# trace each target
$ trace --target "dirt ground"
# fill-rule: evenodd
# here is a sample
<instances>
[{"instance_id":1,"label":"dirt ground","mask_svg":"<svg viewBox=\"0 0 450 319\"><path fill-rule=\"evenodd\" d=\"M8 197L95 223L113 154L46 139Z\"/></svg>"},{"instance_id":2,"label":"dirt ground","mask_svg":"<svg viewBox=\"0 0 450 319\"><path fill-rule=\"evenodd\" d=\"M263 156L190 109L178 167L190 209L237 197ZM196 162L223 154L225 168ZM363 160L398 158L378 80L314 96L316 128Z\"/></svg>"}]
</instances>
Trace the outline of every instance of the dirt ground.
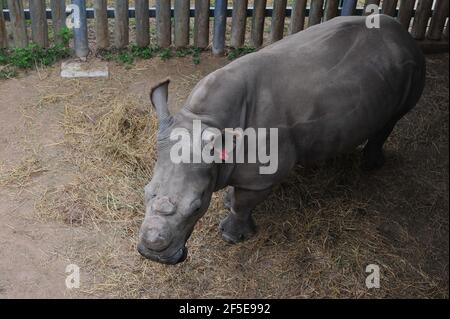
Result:
<instances>
[{"instance_id":1,"label":"dirt ground","mask_svg":"<svg viewBox=\"0 0 450 319\"><path fill-rule=\"evenodd\" d=\"M217 226L226 213L219 195L215 196L208 212L200 221L188 243L190 254L185 263L173 266L155 264L140 257L136 250L137 230L142 219L142 189L152 172L113 171L119 166L141 167L142 163L134 164L112 152L86 147L96 145L96 134L110 118L104 111L120 105L133 105L133 110L141 110L131 118L150 123L148 89L150 84L166 76L171 76L170 103L173 111L178 109L189 92L199 79L228 62L225 58L214 58L204 53L200 65L194 66L189 57L162 61L158 58L137 62L132 68L110 62L110 79L60 79L58 66L26 73L18 78L0 81L0 297L6 298L153 297L216 297L357 298L404 297L448 298L448 54L428 56L427 84L423 97L416 108L401 121L386 145L387 165L370 175L359 170L360 155L358 151L310 168L299 167L255 213L259 231L256 237L243 244L233 246L221 241ZM77 264L81 270L81 287L70 290L65 287L67 264ZM381 288L366 289L366 266L370 264L380 265ZM149 150L153 148L151 136L143 137L136 132L126 146L144 138ZM155 129L150 124L141 129L147 133ZM127 131L133 129L133 121L125 123ZM154 160L142 158L150 167ZM111 165L111 172L99 170ZM126 151L138 153L140 147Z\"/></svg>"}]
</instances>

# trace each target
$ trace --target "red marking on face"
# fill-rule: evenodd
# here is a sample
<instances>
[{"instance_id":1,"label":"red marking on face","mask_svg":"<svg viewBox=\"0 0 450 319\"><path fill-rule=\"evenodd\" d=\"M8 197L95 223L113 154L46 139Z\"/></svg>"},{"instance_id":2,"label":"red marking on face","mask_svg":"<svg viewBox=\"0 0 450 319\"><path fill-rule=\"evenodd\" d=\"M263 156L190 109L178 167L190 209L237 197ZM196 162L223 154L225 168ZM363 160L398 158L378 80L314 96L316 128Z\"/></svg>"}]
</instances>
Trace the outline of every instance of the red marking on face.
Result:
<instances>
[{"instance_id":1,"label":"red marking on face","mask_svg":"<svg viewBox=\"0 0 450 319\"><path fill-rule=\"evenodd\" d=\"M226 161L229 157L228 152L224 149L223 148L220 152L219 156L222 161Z\"/></svg>"}]
</instances>

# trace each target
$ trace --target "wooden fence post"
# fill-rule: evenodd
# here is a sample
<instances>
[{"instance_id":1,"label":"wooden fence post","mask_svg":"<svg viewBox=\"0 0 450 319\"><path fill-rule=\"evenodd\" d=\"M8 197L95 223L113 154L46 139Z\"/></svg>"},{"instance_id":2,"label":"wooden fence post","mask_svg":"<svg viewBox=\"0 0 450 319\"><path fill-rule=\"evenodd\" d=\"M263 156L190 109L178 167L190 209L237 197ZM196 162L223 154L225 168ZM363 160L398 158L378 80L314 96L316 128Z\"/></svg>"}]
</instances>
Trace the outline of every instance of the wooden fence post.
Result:
<instances>
[{"instance_id":1,"label":"wooden fence post","mask_svg":"<svg viewBox=\"0 0 450 319\"><path fill-rule=\"evenodd\" d=\"M286 10L287 0L279 0L274 2L273 9L271 27L271 40L270 40L272 43L282 39L283 38L284 30L285 14Z\"/></svg>"},{"instance_id":2,"label":"wooden fence post","mask_svg":"<svg viewBox=\"0 0 450 319\"><path fill-rule=\"evenodd\" d=\"M225 49L225 40L226 22L227 0L215 0L214 20L214 24L213 43L212 51L214 55L218 56L223 54Z\"/></svg>"},{"instance_id":3,"label":"wooden fence post","mask_svg":"<svg viewBox=\"0 0 450 319\"><path fill-rule=\"evenodd\" d=\"M341 13L342 16L351 16L355 14L355 10L357 5L357 0L343 0L342 8Z\"/></svg>"},{"instance_id":4,"label":"wooden fence post","mask_svg":"<svg viewBox=\"0 0 450 319\"><path fill-rule=\"evenodd\" d=\"M142 47L146 47L150 44L149 23L149 0L135 0L135 8L136 30L136 42L137 46Z\"/></svg>"},{"instance_id":5,"label":"wooden fence post","mask_svg":"<svg viewBox=\"0 0 450 319\"><path fill-rule=\"evenodd\" d=\"M411 34L416 40L423 40L425 37L426 31L428 24L428 22L432 12L432 8L433 0L419 0L416 10L416 13L414 17L412 29Z\"/></svg>"},{"instance_id":6,"label":"wooden fence post","mask_svg":"<svg viewBox=\"0 0 450 319\"><path fill-rule=\"evenodd\" d=\"M409 29L411 23L411 19L413 14L414 7L416 0L400 0L400 3L398 16L398 20L406 30L410 30Z\"/></svg>"},{"instance_id":7,"label":"wooden fence post","mask_svg":"<svg viewBox=\"0 0 450 319\"><path fill-rule=\"evenodd\" d=\"M115 47L120 49L128 46L129 42L129 19L128 15L129 1L127 0L116 0L115 3Z\"/></svg>"},{"instance_id":8,"label":"wooden fence post","mask_svg":"<svg viewBox=\"0 0 450 319\"><path fill-rule=\"evenodd\" d=\"M327 0L326 5L324 17L325 22L326 21L330 20L338 15L339 0Z\"/></svg>"},{"instance_id":9,"label":"wooden fence post","mask_svg":"<svg viewBox=\"0 0 450 319\"><path fill-rule=\"evenodd\" d=\"M29 3L31 23L32 39L33 42L38 45L45 48L48 47L48 28L46 16L46 5L45 0L34 0Z\"/></svg>"},{"instance_id":10,"label":"wooden fence post","mask_svg":"<svg viewBox=\"0 0 450 319\"><path fill-rule=\"evenodd\" d=\"M309 27L320 23L323 13L323 8L324 0L311 0L310 11L308 22Z\"/></svg>"},{"instance_id":11,"label":"wooden fence post","mask_svg":"<svg viewBox=\"0 0 450 319\"><path fill-rule=\"evenodd\" d=\"M95 0L94 6L95 24L96 45L97 49L105 49L109 47L109 33L108 28L107 5L107 0Z\"/></svg>"},{"instance_id":12,"label":"wooden fence post","mask_svg":"<svg viewBox=\"0 0 450 319\"><path fill-rule=\"evenodd\" d=\"M174 35L174 41L175 47L180 48L189 46L189 9L190 4L189 0L175 0L174 11L175 30Z\"/></svg>"},{"instance_id":13,"label":"wooden fence post","mask_svg":"<svg viewBox=\"0 0 450 319\"><path fill-rule=\"evenodd\" d=\"M0 16L0 50L8 47L8 37L3 14L3 9L1 5L0 7L0 11L1 9Z\"/></svg>"},{"instance_id":14,"label":"wooden fence post","mask_svg":"<svg viewBox=\"0 0 450 319\"><path fill-rule=\"evenodd\" d=\"M263 41L264 25L265 15L265 11L267 0L254 0L253 13L252 22L251 41L253 47L257 48L261 47Z\"/></svg>"},{"instance_id":15,"label":"wooden fence post","mask_svg":"<svg viewBox=\"0 0 450 319\"><path fill-rule=\"evenodd\" d=\"M23 4L23 0L8 0L8 6L10 14L10 19L11 23L14 42L15 47L22 48L28 46L28 41L26 28Z\"/></svg>"},{"instance_id":16,"label":"wooden fence post","mask_svg":"<svg viewBox=\"0 0 450 319\"><path fill-rule=\"evenodd\" d=\"M168 48L171 44L171 7L170 0L156 0L156 14L157 34L157 38L158 46L164 48Z\"/></svg>"},{"instance_id":17,"label":"wooden fence post","mask_svg":"<svg viewBox=\"0 0 450 319\"><path fill-rule=\"evenodd\" d=\"M238 48L243 46L245 41L246 22L247 18L247 14L248 0L233 0L232 24L231 37L231 47Z\"/></svg>"},{"instance_id":18,"label":"wooden fence post","mask_svg":"<svg viewBox=\"0 0 450 319\"><path fill-rule=\"evenodd\" d=\"M428 32L427 37L432 40L441 40L446 20L449 15L449 0L437 0L435 6L431 21L431 24Z\"/></svg>"},{"instance_id":19,"label":"wooden fence post","mask_svg":"<svg viewBox=\"0 0 450 319\"><path fill-rule=\"evenodd\" d=\"M304 28L305 20L306 0L295 0L293 4L292 15L291 13L290 29L289 33L292 34L296 33L303 30Z\"/></svg>"},{"instance_id":20,"label":"wooden fence post","mask_svg":"<svg viewBox=\"0 0 450 319\"><path fill-rule=\"evenodd\" d=\"M384 0L382 4L382 13L393 17L396 15L396 11L398 0Z\"/></svg>"},{"instance_id":21,"label":"wooden fence post","mask_svg":"<svg viewBox=\"0 0 450 319\"><path fill-rule=\"evenodd\" d=\"M209 44L209 14L210 0L195 0L195 10L194 33L194 46L198 48L203 49L207 48Z\"/></svg>"},{"instance_id":22,"label":"wooden fence post","mask_svg":"<svg viewBox=\"0 0 450 319\"><path fill-rule=\"evenodd\" d=\"M51 5L52 19L52 25L54 36L54 38L56 42L61 44L63 41L61 32L66 26L66 15L65 11L66 11L65 1L63 0L51 0L50 5Z\"/></svg>"}]
</instances>

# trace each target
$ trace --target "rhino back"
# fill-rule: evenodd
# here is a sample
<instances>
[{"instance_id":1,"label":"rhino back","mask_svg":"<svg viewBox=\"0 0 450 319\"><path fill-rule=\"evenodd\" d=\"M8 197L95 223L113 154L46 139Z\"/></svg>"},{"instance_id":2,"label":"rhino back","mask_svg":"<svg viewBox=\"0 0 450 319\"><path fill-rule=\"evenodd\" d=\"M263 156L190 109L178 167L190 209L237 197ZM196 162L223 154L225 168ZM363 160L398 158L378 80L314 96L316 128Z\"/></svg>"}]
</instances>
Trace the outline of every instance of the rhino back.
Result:
<instances>
[{"instance_id":1,"label":"rhino back","mask_svg":"<svg viewBox=\"0 0 450 319\"><path fill-rule=\"evenodd\" d=\"M296 162L307 162L321 160L356 146L383 127L388 121L407 112L416 102L411 96L416 94L416 100L422 91L425 68L424 58L411 36L392 18L380 15L381 29L368 29L365 25L365 17L338 17L326 23L317 25L268 46L255 53L249 54L208 75L195 87L187 101L186 110L219 128L230 127L278 128L280 161L281 168L274 178L282 178ZM250 180L254 179L258 165L242 165L243 169L236 170L240 182L245 183L245 175Z\"/></svg>"},{"instance_id":2,"label":"rhino back","mask_svg":"<svg viewBox=\"0 0 450 319\"><path fill-rule=\"evenodd\" d=\"M414 92L421 91L423 87L424 65L424 58L413 39L394 19L381 15L381 29L368 29L365 25L365 17L341 17L286 38L255 53L240 59L224 68L225 71L241 74L241 88L246 90L246 110L245 127L274 127L289 131L287 141L295 143L300 159L315 161L356 146L382 127L391 119L407 112L415 103L405 103Z\"/></svg>"}]
</instances>

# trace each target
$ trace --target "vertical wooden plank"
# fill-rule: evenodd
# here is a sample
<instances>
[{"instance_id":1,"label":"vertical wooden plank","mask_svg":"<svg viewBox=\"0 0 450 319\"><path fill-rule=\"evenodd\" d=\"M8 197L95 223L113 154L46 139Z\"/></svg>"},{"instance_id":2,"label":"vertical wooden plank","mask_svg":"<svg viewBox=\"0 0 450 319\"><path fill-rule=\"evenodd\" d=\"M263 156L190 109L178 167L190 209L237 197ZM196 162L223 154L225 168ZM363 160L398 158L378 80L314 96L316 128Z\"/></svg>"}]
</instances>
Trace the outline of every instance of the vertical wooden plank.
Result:
<instances>
[{"instance_id":1,"label":"vertical wooden plank","mask_svg":"<svg viewBox=\"0 0 450 319\"><path fill-rule=\"evenodd\" d=\"M383 0L382 7L382 13L393 17L396 15L396 11L398 0Z\"/></svg>"},{"instance_id":2,"label":"vertical wooden plank","mask_svg":"<svg viewBox=\"0 0 450 319\"><path fill-rule=\"evenodd\" d=\"M0 49L3 49L8 47L8 37L6 28L5 23L2 6L0 6L0 11L1 9L0 16Z\"/></svg>"},{"instance_id":3,"label":"vertical wooden plank","mask_svg":"<svg viewBox=\"0 0 450 319\"><path fill-rule=\"evenodd\" d=\"M279 1L274 1L273 8L272 16L271 27L270 39L271 43L275 42L283 38L284 28L285 14L287 2L287 0L277 0Z\"/></svg>"},{"instance_id":4,"label":"vertical wooden plank","mask_svg":"<svg viewBox=\"0 0 450 319\"><path fill-rule=\"evenodd\" d=\"M189 0L175 0L174 11L174 24L175 22L174 31L175 29L174 37L174 41L175 47L180 48L185 47L189 45L189 7L190 3Z\"/></svg>"},{"instance_id":5,"label":"vertical wooden plank","mask_svg":"<svg viewBox=\"0 0 450 319\"><path fill-rule=\"evenodd\" d=\"M156 13L157 35L157 40L158 46L162 48L168 48L171 44L171 7L170 0L156 0Z\"/></svg>"},{"instance_id":6,"label":"vertical wooden plank","mask_svg":"<svg viewBox=\"0 0 450 319\"><path fill-rule=\"evenodd\" d=\"M150 41L149 26L149 0L135 0L135 7L136 29L136 42L137 46L141 47L145 47L149 45Z\"/></svg>"},{"instance_id":7,"label":"vertical wooden plank","mask_svg":"<svg viewBox=\"0 0 450 319\"><path fill-rule=\"evenodd\" d=\"M414 18L413 23L411 34L416 40L421 40L425 38L426 31L428 24L428 22L432 12L432 8L433 0L419 0Z\"/></svg>"},{"instance_id":8,"label":"vertical wooden plank","mask_svg":"<svg viewBox=\"0 0 450 319\"><path fill-rule=\"evenodd\" d=\"M324 20L326 21L330 20L338 15L339 0L327 0L325 10L324 16Z\"/></svg>"},{"instance_id":9,"label":"vertical wooden plank","mask_svg":"<svg viewBox=\"0 0 450 319\"><path fill-rule=\"evenodd\" d=\"M94 6L95 24L96 46L99 49L105 49L109 47L109 33L108 28L107 5L107 0L95 0Z\"/></svg>"},{"instance_id":10,"label":"vertical wooden plank","mask_svg":"<svg viewBox=\"0 0 450 319\"><path fill-rule=\"evenodd\" d=\"M213 43L212 51L215 56L224 54L225 44L226 19L227 2L226 0L215 0L214 20L214 24Z\"/></svg>"},{"instance_id":11,"label":"vertical wooden plank","mask_svg":"<svg viewBox=\"0 0 450 319\"><path fill-rule=\"evenodd\" d=\"M436 0L436 2L432 16L431 23L427 37L432 40L441 40L446 20L449 15L449 0Z\"/></svg>"},{"instance_id":12,"label":"vertical wooden plank","mask_svg":"<svg viewBox=\"0 0 450 319\"><path fill-rule=\"evenodd\" d=\"M343 2L341 12L341 16L351 16L355 14L355 10L357 5L357 0L343 0Z\"/></svg>"},{"instance_id":13,"label":"vertical wooden plank","mask_svg":"<svg viewBox=\"0 0 450 319\"><path fill-rule=\"evenodd\" d=\"M34 0L29 2L30 14L31 21L32 41L36 44L44 48L48 47L48 27L46 17L46 5L45 0Z\"/></svg>"},{"instance_id":14,"label":"vertical wooden plank","mask_svg":"<svg viewBox=\"0 0 450 319\"><path fill-rule=\"evenodd\" d=\"M10 19L11 23L14 42L14 46L20 48L27 47L28 43L27 33L25 23L25 19L23 7L23 0L8 0L8 6L10 14Z\"/></svg>"},{"instance_id":15,"label":"vertical wooden plank","mask_svg":"<svg viewBox=\"0 0 450 319\"><path fill-rule=\"evenodd\" d=\"M306 0L295 0L293 4L292 15L291 13L290 30L290 34L293 34L303 30L304 29L306 10Z\"/></svg>"},{"instance_id":16,"label":"vertical wooden plank","mask_svg":"<svg viewBox=\"0 0 450 319\"><path fill-rule=\"evenodd\" d=\"M252 23L251 39L252 45L256 48L262 47L263 39L264 26L265 16L265 10L267 2L266 0L254 0Z\"/></svg>"},{"instance_id":17,"label":"vertical wooden plank","mask_svg":"<svg viewBox=\"0 0 450 319\"><path fill-rule=\"evenodd\" d=\"M195 0L195 10L194 33L194 46L198 48L203 49L207 48L209 44L209 14L210 0Z\"/></svg>"},{"instance_id":18,"label":"vertical wooden plank","mask_svg":"<svg viewBox=\"0 0 450 319\"><path fill-rule=\"evenodd\" d=\"M62 43L62 40L61 33L65 25L66 16L65 11L66 8L64 0L52 0L50 1L52 16L52 25L54 36L56 43Z\"/></svg>"},{"instance_id":19,"label":"vertical wooden plank","mask_svg":"<svg viewBox=\"0 0 450 319\"><path fill-rule=\"evenodd\" d=\"M320 23L323 13L323 8L324 0L311 0L310 8L310 12L308 21L308 25L309 27Z\"/></svg>"},{"instance_id":20,"label":"vertical wooden plank","mask_svg":"<svg viewBox=\"0 0 450 319\"><path fill-rule=\"evenodd\" d=\"M413 14L414 7L416 0L400 0L399 12L397 18L400 23L408 31L411 23L411 19Z\"/></svg>"},{"instance_id":21,"label":"vertical wooden plank","mask_svg":"<svg viewBox=\"0 0 450 319\"><path fill-rule=\"evenodd\" d=\"M247 18L246 12L248 5L248 0L233 0L232 24L231 37L231 47L238 48L243 46L245 41L246 22Z\"/></svg>"},{"instance_id":22,"label":"vertical wooden plank","mask_svg":"<svg viewBox=\"0 0 450 319\"><path fill-rule=\"evenodd\" d=\"M115 48L125 48L129 43L129 19L128 15L129 1L127 0L115 0L115 16L114 18L115 22L114 26L115 30Z\"/></svg>"}]
</instances>

